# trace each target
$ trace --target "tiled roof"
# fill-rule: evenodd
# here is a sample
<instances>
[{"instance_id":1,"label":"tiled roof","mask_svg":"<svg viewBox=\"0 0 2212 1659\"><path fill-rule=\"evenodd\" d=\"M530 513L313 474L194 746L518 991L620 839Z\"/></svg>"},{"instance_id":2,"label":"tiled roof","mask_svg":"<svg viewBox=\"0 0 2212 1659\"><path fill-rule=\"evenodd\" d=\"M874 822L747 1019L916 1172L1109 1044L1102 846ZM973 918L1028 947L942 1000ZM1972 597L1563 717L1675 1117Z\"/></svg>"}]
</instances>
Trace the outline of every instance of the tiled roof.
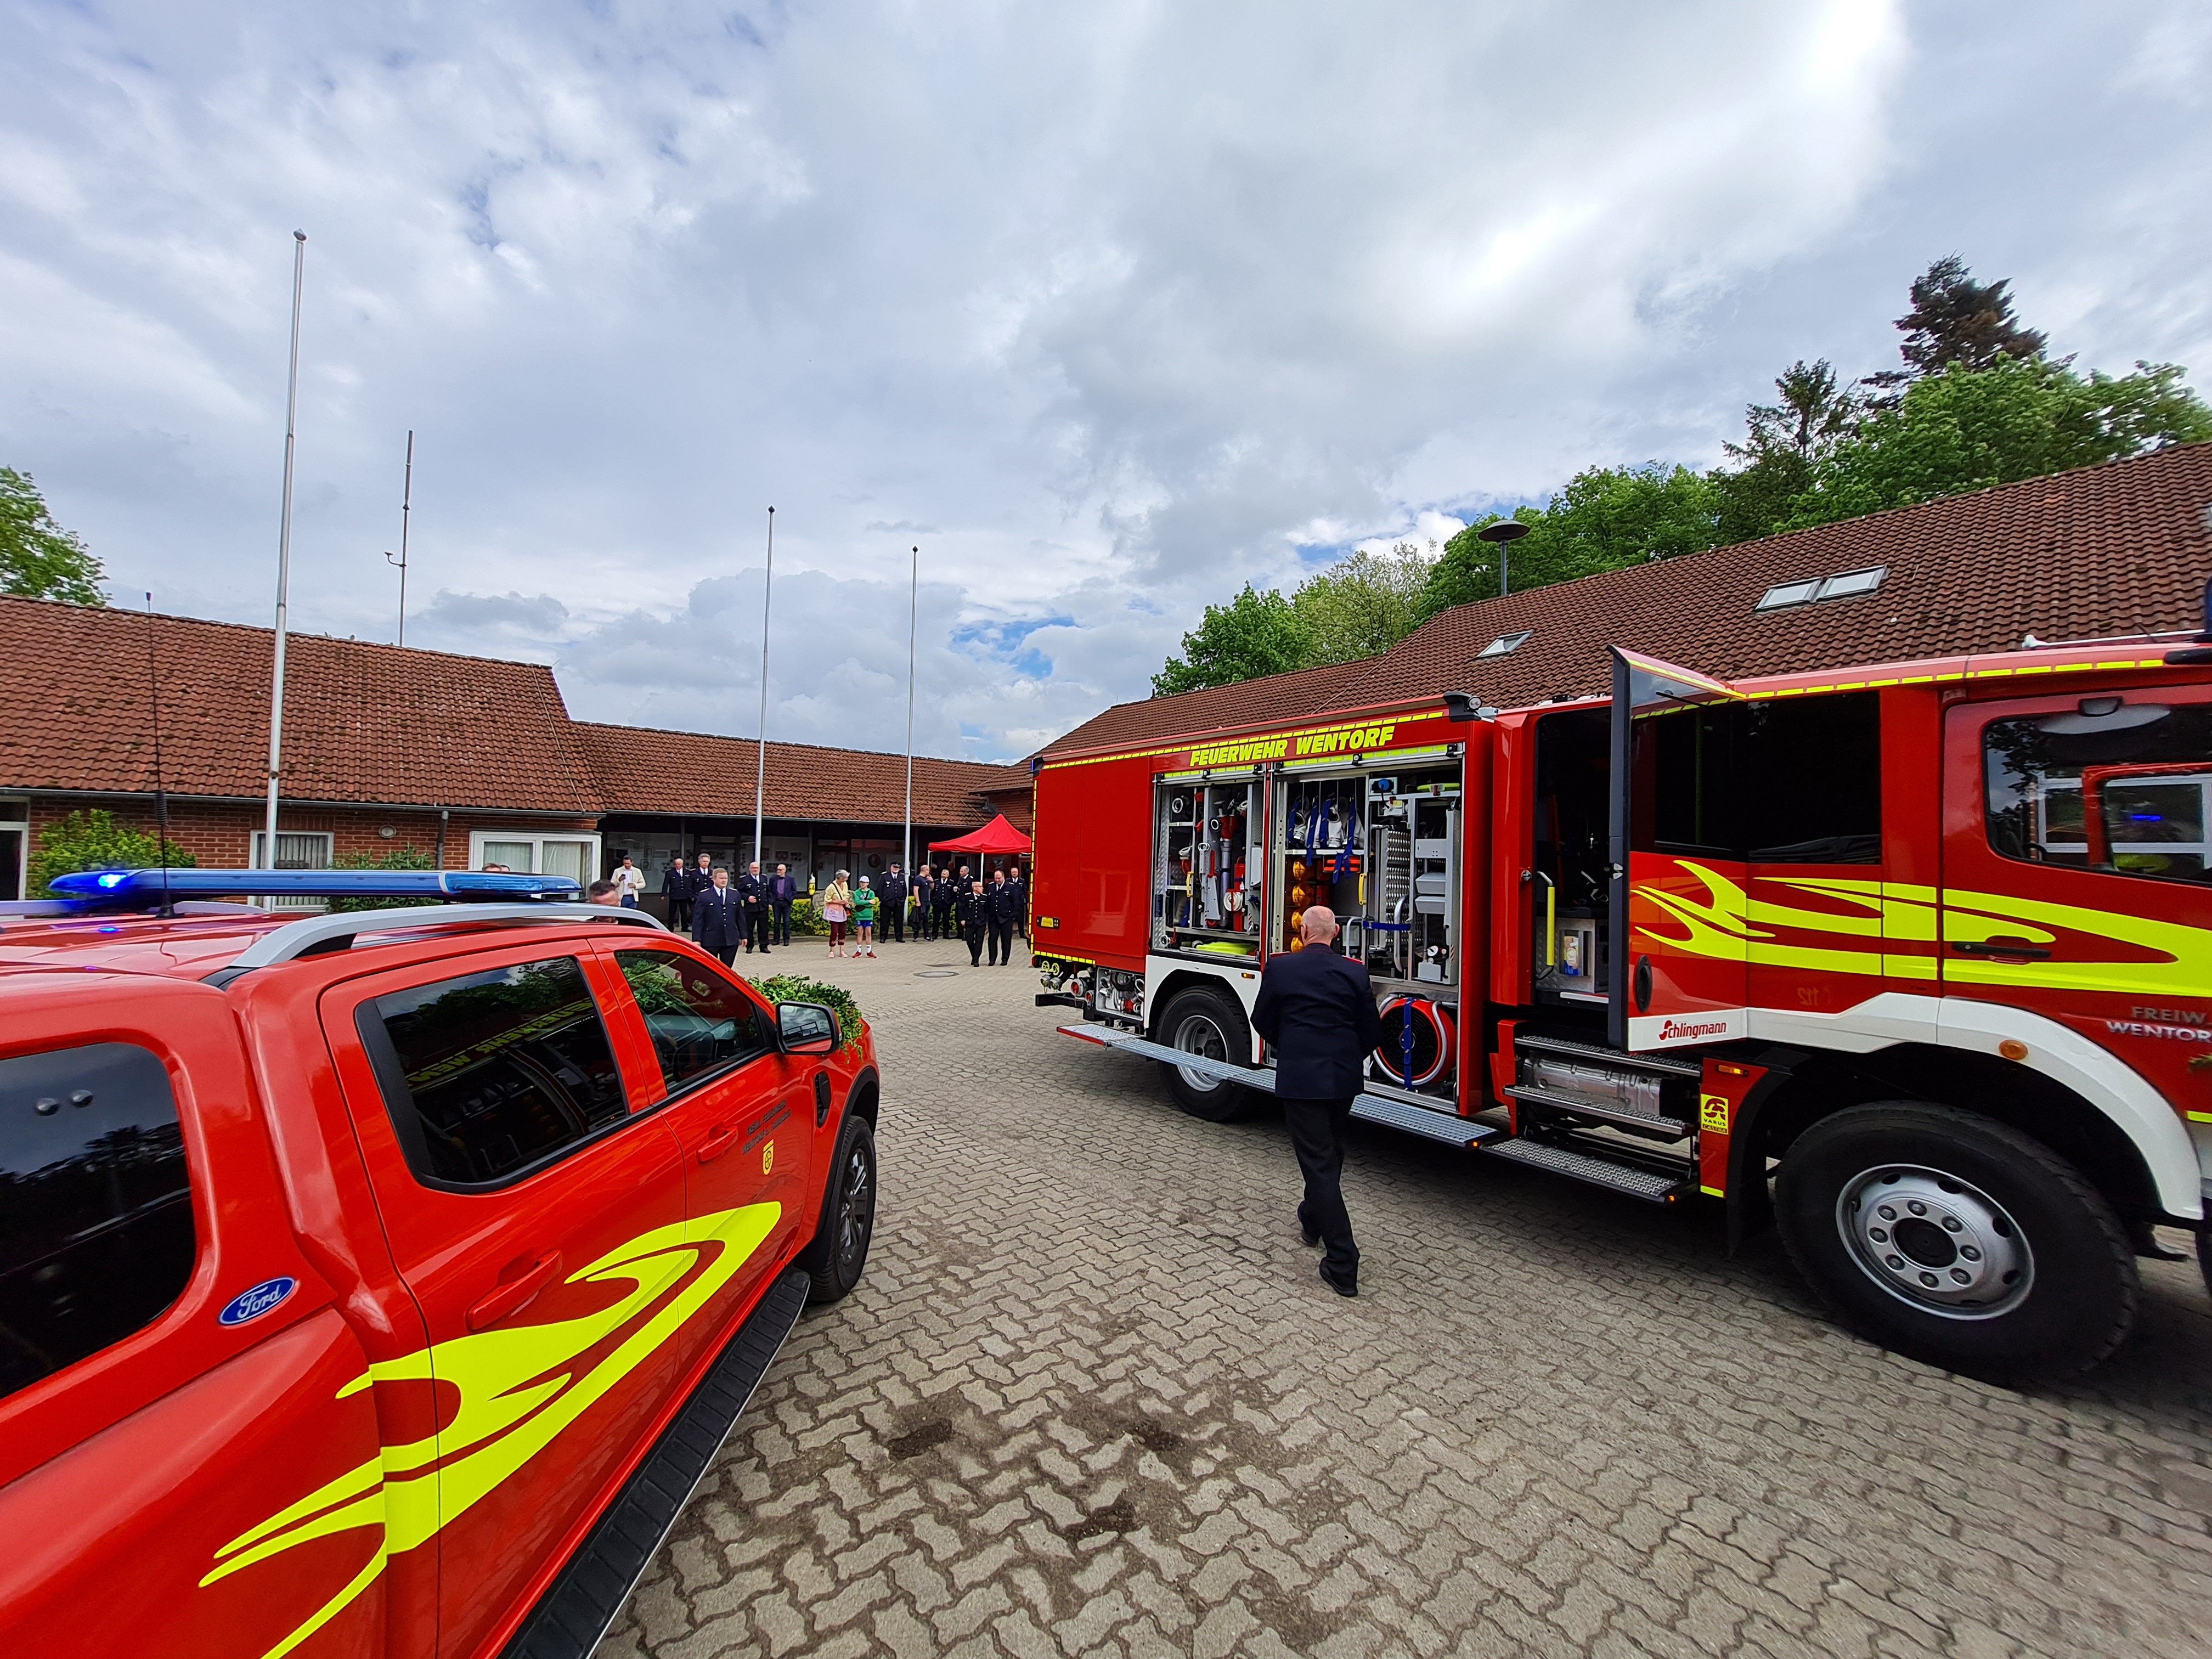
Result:
<instances>
[{"instance_id":1,"label":"tiled roof","mask_svg":"<svg viewBox=\"0 0 2212 1659\"><path fill-rule=\"evenodd\" d=\"M1467 690L1500 708L1603 692L1610 683L1607 646L1625 646L1726 678L2019 647L2028 635L2047 641L2199 627L2206 580L2212 577L2212 444L2198 444L1512 594L1445 611L1387 652L1356 663L1112 708L1050 746L1047 754L1138 744L1189 733ZM1757 602L1773 586L1879 566L1886 574L1873 592L1760 612ZM1493 641L1525 629L1530 638L1505 656L1479 656Z\"/></svg>"},{"instance_id":2,"label":"tiled roof","mask_svg":"<svg viewBox=\"0 0 2212 1659\"><path fill-rule=\"evenodd\" d=\"M605 811L748 817L753 812L757 752L754 739L576 721L573 727L599 782ZM769 741L765 812L783 818L887 823L902 823L905 810L905 756ZM931 826L980 825L993 814L981 791L1030 787L1028 769L915 756L914 763L914 820Z\"/></svg>"},{"instance_id":3,"label":"tiled roof","mask_svg":"<svg viewBox=\"0 0 2212 1659\"><path fill-rule=\"evenodd\" d=\"M148 650L149 628L159 671L164 778L180 794L257 797L265 790L272 630L15 598L0 598L0 785L26 788L149 793L154 776ZM282 793L289 799L587 813L599 807L551 672L542 666L296 634L288 639Z\"/></svg>"},{"instance_id":4,"label":"tiled roof","mask_svg":"<svg viewBox=\"0 0 2212 1659\"><path fill-rule=\"evenodd\" d=\"M1128 702L1111 708L1045 747L1043 755L1103 747L1135 747L1164 738L1237 727L1336 705L1346 685L1376 659L1284 672L1231 685Z\"/></svg>"}]
</instances>

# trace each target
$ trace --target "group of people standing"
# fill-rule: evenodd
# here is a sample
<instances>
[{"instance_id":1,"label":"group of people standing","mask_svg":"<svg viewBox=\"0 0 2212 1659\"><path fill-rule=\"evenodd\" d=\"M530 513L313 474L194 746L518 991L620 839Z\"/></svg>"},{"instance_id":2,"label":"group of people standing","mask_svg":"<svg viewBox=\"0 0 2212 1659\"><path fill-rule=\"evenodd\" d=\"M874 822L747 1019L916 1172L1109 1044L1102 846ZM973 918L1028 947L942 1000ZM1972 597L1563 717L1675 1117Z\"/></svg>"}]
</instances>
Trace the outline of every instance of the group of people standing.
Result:
<instances>
[{"instance_id":1,"label":"group of people standing","mask_svg":"<svg viewBox=\"0 0 2212 1659\"><path fill-rule=\"evenodd\" d=\"M895 862L878 884L842 870L815 897L819 915L830 928L830 955L873 957L879 927L896 943L905 943L910 925L918 940L965 939L974 965L1003 965L1012 961L1014 936L1027 939L1028 894L1019 870L998 869L988 883L965 866L921 866L910 879ZM748 953L791 943L791 908L803 890L783 863L765 877L756 861L732 881L728 869L701 853L694 867L675 860L665 874L661 890L670 907L670 923L728 965L741 948ZM634 888L623 886L619 902L634 905Z\"/></svg>"},{"instance_id":2,"label":"group of people standing","mask_svg":"<svg viewBox=\"0 0 2212 1659\"><path fill-rule=\"evenodd\" d=\"M764 876L757 860L733 881L727 866L716 865L702 852L693 867L672 861L663 878L662 893L670 904L670 926L690 933L696 942L727 966L740 951L766 954L774 945L791 945L791 907L801 895L799 884L784 864L776 865L773 874Z\"/></svg>"}]
</instances>

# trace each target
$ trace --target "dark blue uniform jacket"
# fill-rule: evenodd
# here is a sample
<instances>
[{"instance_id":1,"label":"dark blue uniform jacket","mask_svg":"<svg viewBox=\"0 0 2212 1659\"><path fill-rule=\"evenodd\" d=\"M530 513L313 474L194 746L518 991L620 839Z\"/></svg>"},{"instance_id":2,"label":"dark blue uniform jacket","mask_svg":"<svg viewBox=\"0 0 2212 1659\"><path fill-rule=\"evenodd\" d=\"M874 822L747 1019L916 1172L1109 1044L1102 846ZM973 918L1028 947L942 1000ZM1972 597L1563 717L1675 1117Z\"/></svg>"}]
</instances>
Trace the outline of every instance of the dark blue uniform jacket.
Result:
<instances>
[{"instance_id":1,"label":"dark blue uniform jacket","mask_svg":"<svg viewBox=\"0 0 2212 1659\"><path fill-rule=\"evenodd\" d=\"M1301 951L1273 957L1265 968L1252 1018L1255 1028L1276 1052L1278 1097L1290 1099L1345 1100L1360 1093L1364 1058L1382 1042L1383 1031L1366 969L1323 945L1310 945Z\"/></svg>"}]
</instances>

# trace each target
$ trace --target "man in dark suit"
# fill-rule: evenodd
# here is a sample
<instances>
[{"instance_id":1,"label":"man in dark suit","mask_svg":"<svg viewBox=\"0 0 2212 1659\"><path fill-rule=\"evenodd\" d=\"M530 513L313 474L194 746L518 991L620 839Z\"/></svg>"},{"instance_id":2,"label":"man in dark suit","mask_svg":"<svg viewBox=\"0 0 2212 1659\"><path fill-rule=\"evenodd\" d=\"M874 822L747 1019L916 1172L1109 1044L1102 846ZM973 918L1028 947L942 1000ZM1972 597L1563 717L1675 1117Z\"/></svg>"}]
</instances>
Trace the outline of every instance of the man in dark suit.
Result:
<instances>
[{"instance_id":1,"label":"man in dark suit","mask_svg":"<svg viewBox=\"0 0 2212 1659\"><path fill-rule=\"evenodd\" d=\"M983 965L981 956L988 923L990 900L981 883L972 879L957 899L958 926L970 951L972 967Z\"/></svg>"},{"instance_id":2,"label":"man in dark suit","mask_svg":"<svg viewBox=\"0 0 2212 1659\"><path fill-rule=\"evenodd\" d=\"M912 884L913 899L919 939L927 941L936 939L936 929L933 916L933 904L937 883L933 867L926 865L918 868Z\"/></svg>"},{"instance_id":3,"label":"man in dark suit","mask_svg":"<svg viewBox=\"0 0 2212 1659\"><path fill-rule=\"evenodd\" d=\"M948 867L940 867L933 896L935 915L934 925L937 938L942 941L959 937L956 923L956 913L967 890L955 879Z\"/></svg>"},{"instance_id":4,"label":"man in dark suit","mask_svg":"<svg viewBox=\"0 0 2212 1659\"><path fill-rule=\"evenodd\" d=\"M1383 1030L1366 969L1329 948L1338 931L1334 913L1324 906L1310 906L1303 914L1304 949L1272 957L1266 966L1253 1013L1253 1026L1276 1053L1276 1087L1305 1184L1297 1217L1305 1243L1327 1245L1319 1275L1343 1297L1356 1296L1358 1254L1340 1190L1343 1131L1361 1085L1364 1057L1382 1042Z\"/></svg>"},{"instance_id":5,"label":"man in dark suit","mask_svg":"<svg viewBox=\"0 0 2212 1659\"><path fill-rule=\"evenodd\" d=\"M987 891L989 904L988 917L989 962L994 965L1005 965L1011 962L1012 933L1018 915L1016 902L1019 890L1007 883L1003 868L994 873L993 881Z\"/></svg>"},{"instance_id":6,"label":"man in dark suit","mask_svg":"<svg viewBox=\"0 0 2212 1659\"><path fill-rule=\"evenodd\" d=\"M884 909L879 927L887 926L893 941L905 943L905 916L910 886L900 865L893 864L877 890Z\"/></svg>"},{"instance_id":7,"label":"man in dark suit","mask_svg":"<svg viewBox=\"0 0 2212 1659\"><path fill-rule=\"evenodd\" d=\"M689 931L694 889L690 872L681 854L673 856L665 873L661 891L669 906L669 926L678 931Z\"/></svg>"},{"instance_id":8,"label":"man in dark suit","mask_svg":"<svg viewBox=\"0 0 2212 1659\"><path fill-rule=\"evenodd\" d=\"M716 866L711 870L709 884L694 898L693 940L726 966L732 964L738 945L745 939L745 920L738 893L730 885L727 867Z\"/></svg>"},{"instance_id":9,"label":"man in dark suit","mask_svg":"<svg viewBox=\"0 0 2212 1659\"><path fill-rule=\"evenodd\" d=\"M757 861L753 861L733 884L743 915L744 949L749 955L757 948L764 955L769 951L771 915L769 904L769 889Z\"/></svg>"},{"instance_id":10,"label":"man in dark suit","mask_svg":"<svg viewBox=\"0 0 2212 1659\"><path fill-rule=\"evenodd\" d=\"M791 908L801 891L796 878L791 875L786 864L779 863L773 876L769 878L768 895L772 915L771 937L775 943L787 947L791 943Z\"/></svg>"}]
</instances>

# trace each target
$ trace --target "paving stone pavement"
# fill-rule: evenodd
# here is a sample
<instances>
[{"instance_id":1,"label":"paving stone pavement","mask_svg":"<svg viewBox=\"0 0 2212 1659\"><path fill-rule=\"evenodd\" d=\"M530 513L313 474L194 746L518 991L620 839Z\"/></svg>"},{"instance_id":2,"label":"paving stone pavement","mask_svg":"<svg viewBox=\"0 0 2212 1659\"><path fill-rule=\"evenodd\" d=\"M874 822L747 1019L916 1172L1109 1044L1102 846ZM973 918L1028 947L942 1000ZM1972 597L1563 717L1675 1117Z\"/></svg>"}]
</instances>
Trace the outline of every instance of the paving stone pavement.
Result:
<instances>
[{"instance_id":1,"label":"paving stone pavement","mask_svg":"<svg viewBox=\"0 0 2212 1659\"><path fill-rule=\"evenodd\" d=\"M854 963L796 950L775 965L817 970L852 988L875 1024L883 1066L882 1212L867 1278L844 1304L808 1310L599 1653L617 1656L1269 1656L1860 1654L2204 1656L2212 1613L2212 1309L2194 1265L2145 1261L2142 1315L2132 1341L2089 1380L2057 1391L2015 1395L1893 1357L1826 1322L1770 1236L1730 1261L1711 1212L1674 1213L1355 1124L1345 1185L1364 1255L1360 1299L1333 1295L1297 1237L1295 1167L1279 1119L1209 1126L1177 1113L1150 1066L1059 1036L1026 967L968 970L964 950L913 943Z\"/></svg>"}]
</instances>

